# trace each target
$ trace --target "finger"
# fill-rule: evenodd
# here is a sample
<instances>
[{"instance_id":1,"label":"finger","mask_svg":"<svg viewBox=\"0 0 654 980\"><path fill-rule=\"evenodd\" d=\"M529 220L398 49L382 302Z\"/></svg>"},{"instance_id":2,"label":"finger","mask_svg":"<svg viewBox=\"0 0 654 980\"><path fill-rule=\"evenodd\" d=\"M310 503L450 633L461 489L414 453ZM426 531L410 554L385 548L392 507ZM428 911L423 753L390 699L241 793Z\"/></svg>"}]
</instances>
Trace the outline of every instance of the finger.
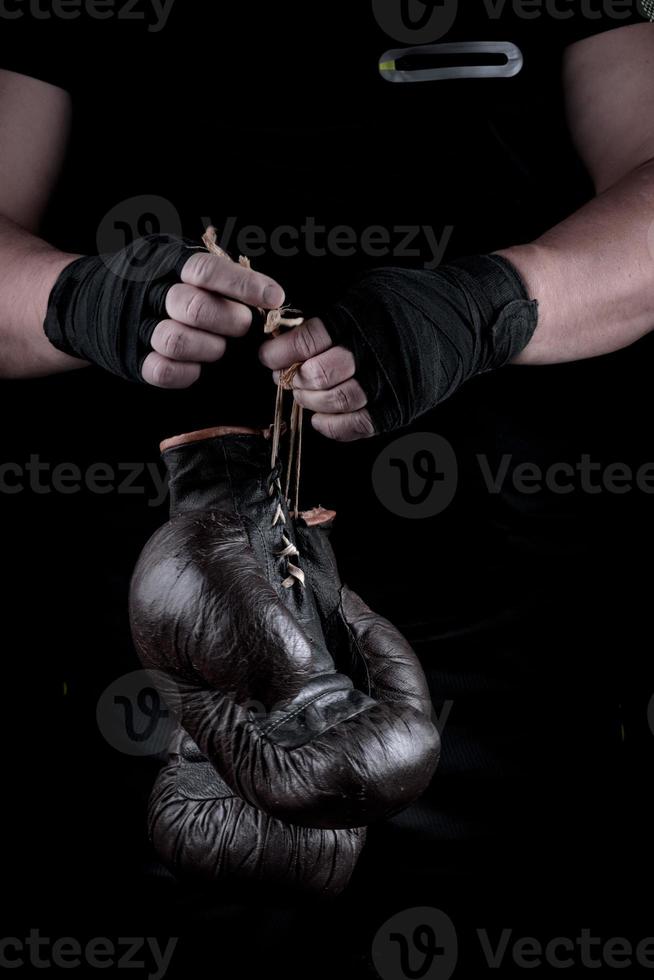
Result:
<instances>
[{"instance_id":1,"label":"finger","mask_svg":"<svg viewBox=\"0 0 654 980\"><path fill-rule=\"evenodd\" d=\"M204 363L218 361L223 355L226 348L226 340L222 337L202 330L198 330L173 320L163 320L157 324L151 338L151 345L154 351L173 361L180 362L197 362Z\"/></svg>"},{"instance_id":2,"label":"finger","mask_svg":"<svg viewBox=\"0 0 654 980\"><path fill-rule=\"evenodd\" d=\"M324 414L320 413L311 417L312 425L321 434L333 440L341 442L347 442L369 437L375 434L374 426L368 411L364 409L353 413L338 415Z\"/></svg>"},{"instance_id":3,"label":"finger","mask_svg":"<svg viewBox=\"0 0 654 980\"><path fill-rule=\"evenodd\" d=\"M300 389L294 390L294 397L296 402L303 407L317 413L338 414L343 414L355 412L360 409L364 408L368 399L356 379L352 378L344 383L325 391L314 391L306 389Z\"/></svg>"},{"instance_id":4,"label":"finger","mask_svg":"<svg viewBox=\"0 0 654 980\"><path fill-rule=\"evenodd\" d=\"M231 299L237 300L248 305L270 308L277 308L284 303L284 291L273 279L233 262L228 259L205 252L195 252L184 265L181 275L182 282L214 292Z\"/></svg>"},{"instance_id":5,"label":"finger","mask_svg":"<svg viewBox=\"0 0 654 980\"><path fill-rule=\"evenodd\" d=\"M323 353L306 361L296 373L293 379L293 388L316 390L325 390L336 386L352 378L355 372L354 354L342 347L332 347Z\"/></svg>"},{"instance_id":6,"label":"finger","mask_svg":"<svg viewBox=\"0 0 654 980\"><path fill-rule=\"evenodd\" d=\"M222 298L206 290L180 283L172 286L166 296L166 311L170 318L193 327L225 336L239 337L246 334L252 322L252 314L249 308L243 304Z\"/></svg>"},{"instance_id":7,"label":"finger","mask_svg":"<svg viewBox=\"0 0 654 980\"><path fill-rule=\"evenodd\" d=\"M259 358L264 365L273 370L286 368L299 361L303 362L324 352L333 345L327 330L321 320L314 318L278 337L265 342L259 350Z\"/></svg>"},{"instance_id":8,"label":"finger","mask_svg":"<svg viewBox=\"0 0 654 980\"><path fill-rule=\"evenodd\" d=\"M156 387L175 389L187 388L200 378L201 369L199 364L172 361L158 353L153 351L145 358L142 369L142 377L145 382Z\"/></svg>"}]
</instances>

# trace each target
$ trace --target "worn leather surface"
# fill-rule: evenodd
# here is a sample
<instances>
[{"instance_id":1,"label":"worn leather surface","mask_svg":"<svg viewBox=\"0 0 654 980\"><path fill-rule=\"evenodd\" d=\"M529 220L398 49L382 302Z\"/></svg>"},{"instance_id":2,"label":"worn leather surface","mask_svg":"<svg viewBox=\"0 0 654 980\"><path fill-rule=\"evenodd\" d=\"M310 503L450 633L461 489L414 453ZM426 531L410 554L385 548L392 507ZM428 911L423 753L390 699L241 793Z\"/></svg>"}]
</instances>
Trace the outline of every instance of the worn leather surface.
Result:
<instances>
[{"instance_id":1,"label":"worn leather surface","mask_svg":"<svg viewBox=\"0 0 654 980\"><path fill-rule=\"evenodd\" d=\"M228 786L245 801L276 818L304 827L343 828L363 826L415 801L430 781L438 762L439 738L431 717L425 679L413 652L394 626L372 613L358 597L342 588L325 528L309 528L291 519L269 464L269 442L262 437L236 434L177 446L163 453L170 473L172 517L145 546L131 581L130 610L133 638L145 666L156 669L158 683L181 723ZM306 574L306 586L282 587L289 560L276 554L284 548L284 535L298 547L299 556L292 559ZM273 523L280 504L285 523Z\"/></svg>"},{"instance_id":2,"label":"worn leather surface","mask_svg":"<svg viewBox=\"0 0 654 980\"><path fill-rule=\"evenodd\" d=\"M337 895L347 885L365 840L365 829L333 830L299 827L271 817L246 802L230 789L187 734L180 729L175 736L167 765L160 771L150 798L148 820L150 837L159 856L176 876L212 883L216 881L253 881L287 886L325 896Z\"/></svg>"}]
</instances>

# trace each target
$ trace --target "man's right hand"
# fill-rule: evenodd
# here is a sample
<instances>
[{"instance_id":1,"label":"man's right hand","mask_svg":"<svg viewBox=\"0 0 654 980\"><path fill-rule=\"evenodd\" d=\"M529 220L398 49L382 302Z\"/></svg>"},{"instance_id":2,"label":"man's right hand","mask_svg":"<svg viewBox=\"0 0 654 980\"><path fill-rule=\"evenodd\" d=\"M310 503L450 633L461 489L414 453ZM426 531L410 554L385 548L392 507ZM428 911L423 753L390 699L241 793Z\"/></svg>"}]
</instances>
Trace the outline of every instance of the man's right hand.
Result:
<instances>
[{"instance_id":1,"label":"man's right hand","mask_svg":"<svg viewBox=\"0 0 654 980\"><path fill-rule=\"evenodd\" d=\"M0 378L36 377L71 370L92 362L120 376L168 388L187 387L199 377L201 364L221 358L228 338L245 334L252 320L248 307L274 308L283 302L283 290L271 279L214 256L194 245L163 237L162 248L154 241L141 240L130 246L135 262L116 256L82 258L60 251L37 237L39 225L60 174L67 147L71 116L71 99L65 91L40 80L0 69Z\"/></svg>"},{"instance_id":2,"label":"man's right hand","mask_svg":"<svg viewBox=\"0 0 654 980\"><path fill-rule=\"evenodd\" d=\"M164 235L153 235L140 239L114 255L76 259L61 272L50 295L44 327L47 338L60 351L95 364L123 378L166 388L186 388L199 378L202 363L218 361L225 352L227 338L245 335L252 323L251 307L273 309L283 304L284 292L274 280L208 252L192 243Z\"/></svg>"}]
</instances>

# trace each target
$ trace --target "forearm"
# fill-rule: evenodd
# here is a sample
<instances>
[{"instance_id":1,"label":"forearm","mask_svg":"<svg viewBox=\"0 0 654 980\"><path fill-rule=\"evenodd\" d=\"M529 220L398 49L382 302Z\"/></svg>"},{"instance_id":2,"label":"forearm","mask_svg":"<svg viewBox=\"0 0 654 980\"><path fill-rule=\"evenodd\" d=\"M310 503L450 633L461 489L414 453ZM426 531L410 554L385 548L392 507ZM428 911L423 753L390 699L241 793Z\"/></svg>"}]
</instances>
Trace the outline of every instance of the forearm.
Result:
<instances>
[{"instance_id":1,"label":"forearm","mask_svg":"<svg viewBox=\"0 0 654 980\"><path fill-rule=\"evenodd\" d=\"M85 366L85 362L62 353L50 344L43 329L49 294L60 273L76 256L58 251L0 214L0 378L23 378L43 376Z\"/></svg>"},{"instance_id":2,"label":"forearm","mask_svg":"<svg viewBox=\"0 0 654 980\"><path fill-rule=\"evenodd\" d=\"M539 321L532 340L515 361L522 364L544 364L575 360L607 353L630 345L654 328L654 160L636 169L599 195L573 215L532 243L500 251L519 271L531 296L539 300Z\"/></svg>"}]
</instances>

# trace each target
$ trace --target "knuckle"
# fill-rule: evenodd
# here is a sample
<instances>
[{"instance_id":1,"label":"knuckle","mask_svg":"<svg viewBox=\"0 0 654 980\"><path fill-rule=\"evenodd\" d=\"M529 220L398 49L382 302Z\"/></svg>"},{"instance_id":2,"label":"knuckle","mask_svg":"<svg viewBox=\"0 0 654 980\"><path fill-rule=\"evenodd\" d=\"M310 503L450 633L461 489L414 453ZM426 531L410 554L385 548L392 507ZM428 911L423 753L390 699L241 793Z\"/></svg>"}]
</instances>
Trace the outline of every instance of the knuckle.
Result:
<instances>
[{"instance_id":1,"label":"knuckle","mask_svg":"<svg viewBox=\"0 0 654 980\"><path fill-rule=\"evenodd\" d=\"M195 290L187 299L184 310L184 321L189 324L195 326L205 322L208 310L207 297L201 290Z\"/></svg>"},{"instance_id":2,"label":"knuckle","mask_svg":"<svg viewBox=\"0 0 654 980\"><path fill-rule=\"evenodd\" d=\"M346 389L342 387L335 387L330 393L330 403L334 410L339 413L344 413L350 410L350 400Z\"/></svg>"},{"instance_id":3,"label":"knuckle","mask_svg":"<svg viewBox=\"0 0 654 980\"><path fill-rule=\"evenodd\" d=\"M309 362L306 366L306 376L312 385L319 389L328 389L331 385L331 381L328 373L321 359L318 357Z\"/></svg>"},{"instance_id":4,"label":"knuckle","mask_svg":"<svg viewBox=\"0 0 654 980\"><path fill-rule=\"evenodd\" d=\"M241 297L247 297L249 290L249 279L241 270L241 273L232 277L231 276L229 287L230 291L230 295Z\"/></svg>"},{"instance_id":5,"label":"knuckle","mask_svg":"<svg viewBox=\"0 0 654 980\"><path fill-rule=\"evenodd\" d=\"M309 328L302 326L298 330L295 339L295 350L299 358L304 361L309 360L315 356L317 352L316 342L314 336Z\"/></svg>"},{"instance_id":6,"label":"knuckle","mask_svg":"<svg viewBox=\"0 0 654 980\"><path fill-rule=\"evenodd\" d=\"M176 374L175 367L173 364L165 360L161 359L153 367L152 374L153 382L157 385L163 387L168 387L174 382Z\"/></svg>"},{"instance_id":7,"label":"knuckle","mask_svg":"<svg viewBox=\"0 0 654 980\"><path fill-rule=\"evenodd\" d=\"M183 331L178 326L170 325L165 331L163 346L163 352L165 356L177 360L182 360L186 349L186 338Z\"/></svg>"},{"instance_id":8,"label":"knuckle","mask_svg":"<svg viewBox=\"0 0 654 980\"><path fill-rule=\"evenodd\" d=\"M188 261L186 268L196 283L201 285L206 284L210 281L215 270L215 258L210 253L202 252L197 252Z\"/></svg>"}]
</instances>

